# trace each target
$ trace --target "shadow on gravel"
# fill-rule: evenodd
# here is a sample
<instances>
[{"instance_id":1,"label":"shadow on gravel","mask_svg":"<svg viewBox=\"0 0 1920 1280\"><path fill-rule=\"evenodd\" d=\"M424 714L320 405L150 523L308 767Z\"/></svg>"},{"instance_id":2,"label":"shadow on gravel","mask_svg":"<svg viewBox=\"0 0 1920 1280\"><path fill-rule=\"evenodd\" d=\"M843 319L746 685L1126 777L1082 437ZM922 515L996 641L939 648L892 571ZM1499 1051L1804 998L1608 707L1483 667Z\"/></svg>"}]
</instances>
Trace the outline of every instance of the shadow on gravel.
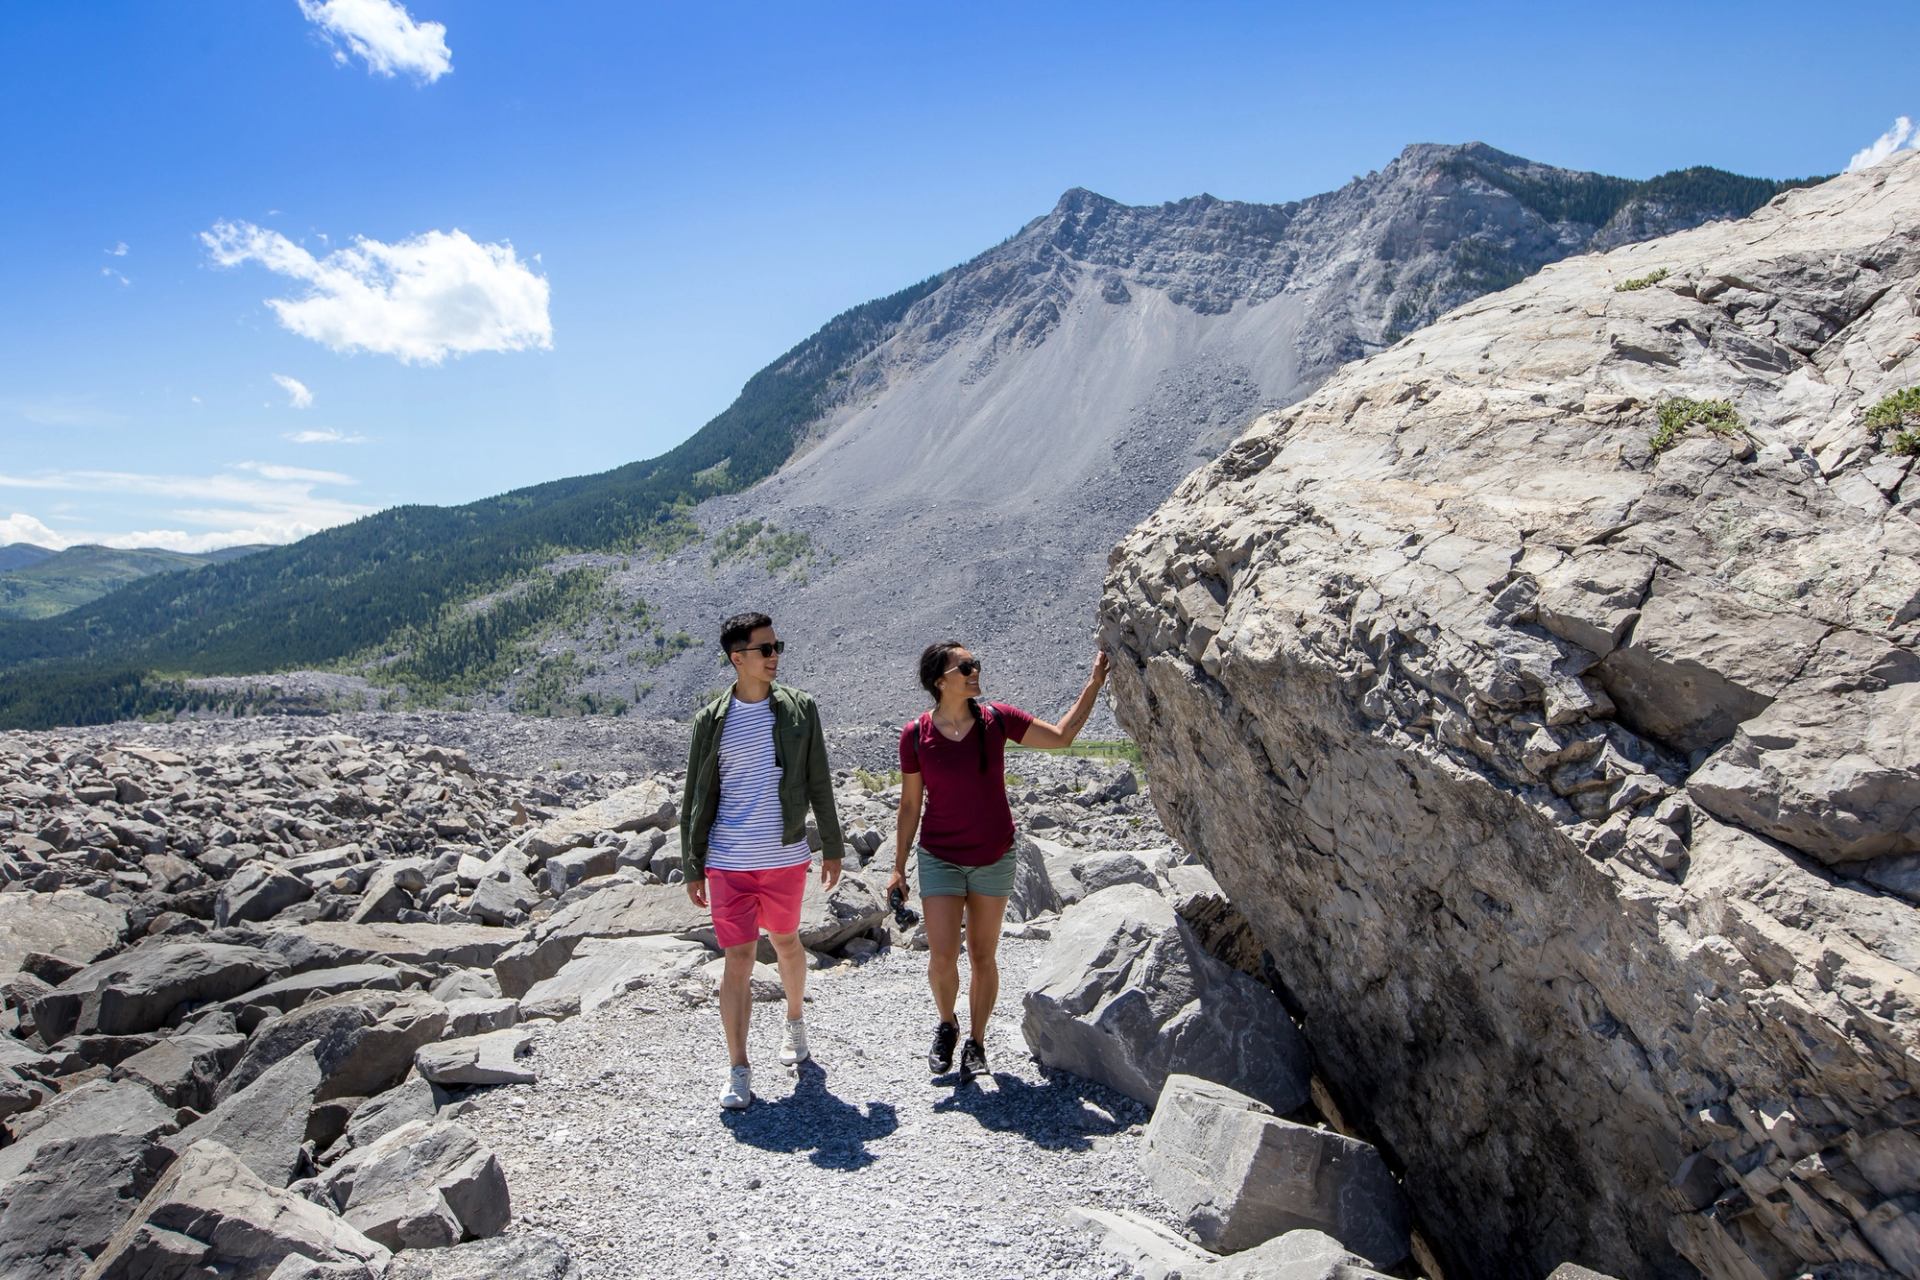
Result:
<instances>
[{"instance_id":1,"label":"shadow on gravel","mask_svg":"<svg viewBox=\"0 0 1920 1280\"><path fill-rule=\"evenodd\" d=\"M990 1091L959 1083L957 1074L939 1079L956 1081L954 1093L933 1105L935 1112L958 1111L970 1115L987 1129L1016 1134L1045 1149L1075 1151L1090 1149L1092 1136L1110 1135L1145 1120L1150 1113L1142 1106L1107 1089L1069 1073L1047 1071L1044 1083L1034 1084L1014 1075L996 1072L990 1075L996 1087Z\"/></svg>"},{"instance_id":2,"label":"shadow on gravel","mask_svg":"<svg viewBox=\"0 0 1920 1280\"><path fill-rule=\"evenodd\" d=\"M811 1163L827 1169L850 1170L862 1169L876 1160L865 1144L889 1136L898 1126L896 1109L890 1104L870 1101L865 1112L827 1090L825 1069L810 1059L797 1067L797 1081L791 1096L777 1100L756 1100L746 1111L725 1113L721 1120L737 1140L772 1152L808 1152Z\"/></svg>"}]
</instances>

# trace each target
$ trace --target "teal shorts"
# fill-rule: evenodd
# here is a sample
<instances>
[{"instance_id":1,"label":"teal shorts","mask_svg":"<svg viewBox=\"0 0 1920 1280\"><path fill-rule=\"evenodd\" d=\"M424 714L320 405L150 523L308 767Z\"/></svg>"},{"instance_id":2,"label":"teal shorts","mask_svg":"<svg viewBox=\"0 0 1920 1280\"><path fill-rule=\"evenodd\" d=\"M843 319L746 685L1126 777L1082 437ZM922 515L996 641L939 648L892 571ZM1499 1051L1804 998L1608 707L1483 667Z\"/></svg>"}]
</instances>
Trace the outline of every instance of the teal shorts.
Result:
<instances>
[{"instance_id":1,"label":"teal shorts","mask_svg":"<svg viewBox=\"0 0 1920 1280\"><path fill-rule=\"evenodd\" d=\"M922 897L982 895L996 897L1010 897L1014 888L1017 857L1012 847L997 860L986 865L968 866L949 862L923 848L917 848L919 891Z\"/></svg>"}]
</instances>

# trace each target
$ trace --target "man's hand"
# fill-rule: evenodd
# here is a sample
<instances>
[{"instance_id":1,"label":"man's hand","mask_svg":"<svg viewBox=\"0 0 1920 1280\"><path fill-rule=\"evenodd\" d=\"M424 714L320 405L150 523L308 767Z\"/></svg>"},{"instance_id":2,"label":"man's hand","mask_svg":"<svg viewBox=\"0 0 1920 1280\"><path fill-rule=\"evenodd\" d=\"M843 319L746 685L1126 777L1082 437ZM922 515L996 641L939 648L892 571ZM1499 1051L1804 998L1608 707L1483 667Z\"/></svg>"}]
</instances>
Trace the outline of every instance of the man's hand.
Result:
<instances>
[{"instance_id":1,"label":"man's hand","mask_svg":"<svg viewBox=\"0 0 1920 1280\"><path fill-rule=\"evenodd\" d=\"M704 909L709 908L705 877L697 879L690 879L685 882L685 886L688 896L694 905Z\"/></svg>"},{"instance_id":2,"label":"man's hand","mask_svg":"<svg viewBox=\"0 0 1920 1280\"><path fill-rule=\"evenodd\" d=\"M826 891L831 891L838 883L841 877L842 869L842 863L840 859L823 859L821 866L821 881Z\"/></svg>"},{"instance_id":3,"label":"man's hand","mask_svg":"<svg viewBox=\"0 0 1920 1280\"><path fill-rule=\"evenodd\" d=\"M1103 684L1109 673L1110 667L1110 659L1108 653L1104 650L1098 650L1093 661L1090 682L1097 684Z\"/></svg>"}]
</instances>

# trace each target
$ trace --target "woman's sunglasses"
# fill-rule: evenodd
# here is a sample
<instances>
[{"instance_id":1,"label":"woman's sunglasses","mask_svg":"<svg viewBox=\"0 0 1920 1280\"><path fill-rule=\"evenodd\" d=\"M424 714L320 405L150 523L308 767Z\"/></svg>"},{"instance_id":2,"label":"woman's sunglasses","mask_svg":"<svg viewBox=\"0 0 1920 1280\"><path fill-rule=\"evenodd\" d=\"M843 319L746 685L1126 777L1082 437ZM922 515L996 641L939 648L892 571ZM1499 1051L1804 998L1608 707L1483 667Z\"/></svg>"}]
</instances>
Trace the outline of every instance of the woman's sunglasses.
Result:
<instances>
[{"instance_id":1,"label":"woman's sunglasses","mask_svg":"<svg viewBox=\"0 0 1920 1280\"><path fill-rule=\"evenodd\" d=\"M947 669L942 674L948 674L957 671L965 677L970 677L983 669L983 663L975 658L962 661Z\"/></svg>"},{"instance_id":2,"label":"woman's sunglasses","mask_svg":"<svg viewBox=\"0 0 1920 1280\"><path fill-rule=\"evenodd\" d=\"M775 655L783 653L785 646L784 641L776 641L757 645L749 645L738 647L730 652L740 654L757 652L763 659L769 659Z\"/></svg>"}]
</instances>

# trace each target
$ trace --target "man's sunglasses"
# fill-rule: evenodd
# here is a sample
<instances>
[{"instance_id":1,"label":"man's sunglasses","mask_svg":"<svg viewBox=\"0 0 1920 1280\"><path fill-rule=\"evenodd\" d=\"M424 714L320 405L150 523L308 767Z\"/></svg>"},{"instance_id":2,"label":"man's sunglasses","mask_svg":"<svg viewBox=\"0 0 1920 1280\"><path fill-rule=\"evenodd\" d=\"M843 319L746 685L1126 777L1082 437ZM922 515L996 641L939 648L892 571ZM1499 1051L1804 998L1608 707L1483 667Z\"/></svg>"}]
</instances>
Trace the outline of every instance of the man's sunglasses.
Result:
<instances>
[{"instance_id":1,"label":"man's sunglasses","mask_svg":"<svg viewBox=\"0 0 1920 1280\"><path fill-rule=\"evenodd\" d=\"M763 659L769 659L775 655L784 653L785 644L783 640L755 645L741 646L732 650L732 653L741 654L757 652Z\"/></svg>"},{"instance_id":2,"label":"man's sunglasses","mask_svg":"<svg viewBox=\"0 0 1920 1280\"><path fill-rule=\"evenodd\" d=\"M983 669L983 663L975 658L962 661L947 669L942 674L948 674L957 671L965 677L970 677Z\"/></svg>"}]
</instances>

